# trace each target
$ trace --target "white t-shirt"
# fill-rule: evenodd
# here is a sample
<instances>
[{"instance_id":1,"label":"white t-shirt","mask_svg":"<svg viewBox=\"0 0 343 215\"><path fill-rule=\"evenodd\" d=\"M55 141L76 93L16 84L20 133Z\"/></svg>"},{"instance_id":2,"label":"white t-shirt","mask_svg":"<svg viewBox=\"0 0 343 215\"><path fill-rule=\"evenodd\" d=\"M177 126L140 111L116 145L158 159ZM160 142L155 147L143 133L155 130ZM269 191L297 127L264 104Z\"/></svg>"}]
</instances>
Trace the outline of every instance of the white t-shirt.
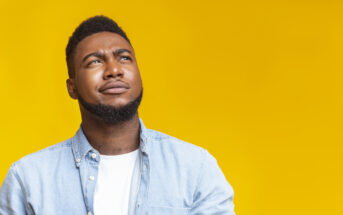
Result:
<instances>
[{"instance_id":1,"label":"white t-shirt","mask_svg":"<svg viewBox=\"0 0 343 215\"><path fill-rule=\"evenodd\" d=\"M132 178L135 162L138 156L138 149L129 153L111 156L107 155L100 155L100 162L99 166L97 182L95 190L94 199L94 215L128 215L128 208L130 195L130 191Z\"/></svg>"}]
</instances>

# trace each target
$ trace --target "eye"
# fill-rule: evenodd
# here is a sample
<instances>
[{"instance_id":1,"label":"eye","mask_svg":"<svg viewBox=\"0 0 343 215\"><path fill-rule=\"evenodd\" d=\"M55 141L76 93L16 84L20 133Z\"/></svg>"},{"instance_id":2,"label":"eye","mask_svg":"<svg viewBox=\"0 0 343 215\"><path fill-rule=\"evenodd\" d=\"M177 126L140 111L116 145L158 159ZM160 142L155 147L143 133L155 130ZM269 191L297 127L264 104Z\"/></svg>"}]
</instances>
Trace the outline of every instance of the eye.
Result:
<instances>
[{"instance_id":1,"label":"eye","mask_svg":"<svg viewBox=\"0 0 343 215\"><path fill-rule=\"evenodd\" d=\"M131 61L131 57L127 56L120 56L120 60L123 61Z\"/></svg>"},{"instance_id":2,"label":"eye","mask_svg":"<svg viewBox=\"0 0 343 215\"><path fill-rule=\"evenodd\" d=\"M98 60L93 60L87 63L87 66L99 64L101 61L97 59Z\"/></svg>"}]
</instances>

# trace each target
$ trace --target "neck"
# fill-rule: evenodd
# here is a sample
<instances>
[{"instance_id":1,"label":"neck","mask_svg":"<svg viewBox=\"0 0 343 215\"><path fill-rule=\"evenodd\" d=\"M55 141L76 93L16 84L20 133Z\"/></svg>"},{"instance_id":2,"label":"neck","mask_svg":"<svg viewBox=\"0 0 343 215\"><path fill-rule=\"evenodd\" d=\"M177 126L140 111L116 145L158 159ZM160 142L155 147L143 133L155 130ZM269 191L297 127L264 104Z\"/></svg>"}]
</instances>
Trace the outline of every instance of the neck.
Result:
<instances>
[{"instance_id":1,"label":"neck","mask_svg":"<svg viewBox=\"0 0 343 215\"><path fill-rule=\"evenodd\" d=\"M82 121L81 125L85 135L87 139L94 149L98 150L100 154L107 155L116 155L121 154L128 153L135 150L139 147L140 135L140 127L139 118L137 112L130 120L116 124L109 124L98 118L90 114L86 114L81 110Z\"/></svg>"}]
</instances>

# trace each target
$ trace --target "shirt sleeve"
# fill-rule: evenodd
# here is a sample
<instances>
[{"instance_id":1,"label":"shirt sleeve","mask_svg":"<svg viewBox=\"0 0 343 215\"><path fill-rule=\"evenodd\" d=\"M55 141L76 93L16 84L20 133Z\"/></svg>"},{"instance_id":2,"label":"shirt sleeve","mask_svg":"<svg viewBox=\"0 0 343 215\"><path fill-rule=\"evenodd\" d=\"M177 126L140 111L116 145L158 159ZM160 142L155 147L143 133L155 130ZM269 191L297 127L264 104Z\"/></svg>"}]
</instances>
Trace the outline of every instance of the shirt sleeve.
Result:
<instances>
[{"instance_id":1,"label":"shirt sleeve","mask_svg":"<svg viewBox=\"0 0 343 215\"><path fill-rule=\"evenodd\" d=\"M205 158L202 165L200 174L198 180L197 189L195 190L194 197L193 205L191 209L191 215L207 215L211 214L222 215L235 215L233 201L233 190L231 186L226 179L224 175L219 167L215 158L210 154L206 151Z\"/></svg>"},{"instance_id":2,"label":"shirt sleeve","mask_svg":"<svg viewBox=\"0 0 343 215\"><path fill-rule=\"evenodd\" d=\"M20 179L15 170L15 166L13 165L12 165L8 172L6 177L0 189L0 214L3 215L26 215L25 204L26 206L25 199L24 190L21 182Z\"/></svg>"}]
</instances>

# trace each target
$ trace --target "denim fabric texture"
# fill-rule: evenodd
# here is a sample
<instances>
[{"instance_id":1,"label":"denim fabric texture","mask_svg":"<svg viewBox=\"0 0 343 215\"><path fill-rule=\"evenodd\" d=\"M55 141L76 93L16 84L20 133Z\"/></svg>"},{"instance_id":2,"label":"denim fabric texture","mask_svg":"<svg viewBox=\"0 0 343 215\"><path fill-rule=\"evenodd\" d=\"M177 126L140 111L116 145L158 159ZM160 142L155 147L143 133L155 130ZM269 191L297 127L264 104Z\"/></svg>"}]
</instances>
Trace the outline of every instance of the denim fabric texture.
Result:
<instances>
[{"instance_id":1,"label":"denim fabric texture","mask_svg":"<svg viewBox=\"0 0 343 215\"><path fill-rule=\"evenodd\" d=\"M233 196L233 190L220 169L215 158L204 149L157 131L146 128L140 119L140 137L139 158L135 164L136 172L133 177L130 195L129 214L142 215L234 215ZM99 152L92 147L87 140L81 126L75 136L67 140L26 156L12 164L0 189L0 215L93 215L93 199L100 159Z\"/></svg>"}]
</instances>

